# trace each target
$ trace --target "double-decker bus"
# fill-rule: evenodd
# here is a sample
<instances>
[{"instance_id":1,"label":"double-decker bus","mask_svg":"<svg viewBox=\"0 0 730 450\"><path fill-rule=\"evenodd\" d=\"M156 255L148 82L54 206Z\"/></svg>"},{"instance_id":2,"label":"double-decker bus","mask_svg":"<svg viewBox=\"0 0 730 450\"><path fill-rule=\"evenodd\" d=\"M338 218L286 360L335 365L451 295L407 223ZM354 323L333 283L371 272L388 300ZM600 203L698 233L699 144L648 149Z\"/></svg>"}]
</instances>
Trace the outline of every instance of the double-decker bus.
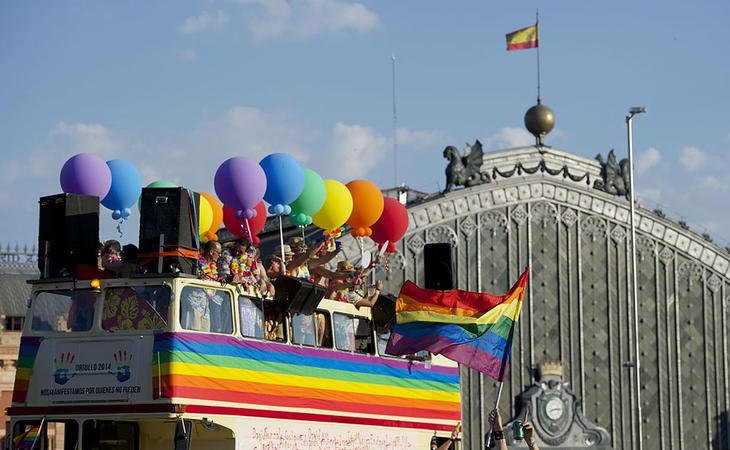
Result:
<instances>
[{"instance_id":1,"label":"double-decker bus","mask_svg":"<svg viewBox=\"0 0 730 450\"><path fill-rule=\"evenodd\" d=\"M427 449L435 435L442 443L461 419L458 366L437 356L430 359L390 357L384 353L388 330L373 321L370 308L324 299L310 316L292 312L279 302L262 298L239 286L200 280L189 275L162 275L86 280L62 279L34 281L20 347L12 405L8 412L12 418L6 448L113 450L196 449Z\"/></svg>"}]
</instances>

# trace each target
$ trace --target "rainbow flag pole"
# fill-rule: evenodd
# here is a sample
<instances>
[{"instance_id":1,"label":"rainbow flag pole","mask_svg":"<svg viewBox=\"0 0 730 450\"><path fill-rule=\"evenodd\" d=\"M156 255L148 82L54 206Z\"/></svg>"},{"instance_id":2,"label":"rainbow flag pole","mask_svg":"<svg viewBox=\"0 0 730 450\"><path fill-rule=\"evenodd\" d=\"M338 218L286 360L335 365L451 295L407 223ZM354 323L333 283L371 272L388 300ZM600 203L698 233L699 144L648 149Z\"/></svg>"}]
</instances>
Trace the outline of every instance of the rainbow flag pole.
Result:
<instances>
[{"instance_id":1,"label":"rainbow flag pole","mask_svg":"<svg viewBox=\"0 0 730 450\"><path fill-rule=\"evenodd\" d=\"M504 296L458 290L443 291L420 288L408 280L402 287L396 302L396 322L392 329L386 350L389 355L407 355L423 350L442 355L461 364L486 374L500 382L495 405L499 403L509 362L515 330L515 325L518 321L530 273L529 266ZM492 425L484 442L488 445L491 438Z\"/></svg>"},{"instance_id":2,"label":"rainbow flag pole","mask_svg":"<svg viewBox=\"0 0 730 450\"><path fill-rule=\"evenodd\" d=\"M37 442L41 432L45 420L45 416L43 416L41 422L36 426L32 427L23 433L17 436L13 441L12 449L28 449L32 450Z\"/></svg>"}]
</instances>

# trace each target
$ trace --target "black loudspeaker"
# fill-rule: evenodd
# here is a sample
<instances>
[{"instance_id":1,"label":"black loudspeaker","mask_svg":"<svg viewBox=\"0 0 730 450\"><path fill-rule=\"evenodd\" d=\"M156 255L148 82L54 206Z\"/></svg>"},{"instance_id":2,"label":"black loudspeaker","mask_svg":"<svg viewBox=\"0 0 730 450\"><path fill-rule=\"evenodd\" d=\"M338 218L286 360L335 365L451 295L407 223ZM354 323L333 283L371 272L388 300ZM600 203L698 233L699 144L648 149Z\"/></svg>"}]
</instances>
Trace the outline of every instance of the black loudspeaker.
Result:
<instances>
[{"instance_id":1,"label":"black loudspeaker","mask_svg":"<svg viewBox=\"0 0 730 450\"><path fill-rule=\"evenodd\" d=\"M454 289L453 273L452 254L451 245L447 243L431 243L425 245L424 250L425 288L429 289L444 290L449 290Z\"/></svg>"},{"instance_id":2,"label":"black loudspeaker","mask_svg":"<svg viewBox=\"0 0 730 450\"><path fill-rule=\"evenodd\" d=\"M199 207L199 195L186 188L143 188L141 198L139 249L138 257L141 273L183 273L196 275L198 268L197 264L199 245L197 239ZM162 261L160 268L160 257Z\"/></svg>"},{"instance_id":3,"label":"black loudspeaker","mask_svg":"<svg viewBox=\"0 0 730 450\"><path fill-rule=\"evenodd\" d=\"M378 332L383 333L391 328L395 319L395 309L397 297L390 295L385 295L381 294L372 308L372 316Z\"/></svg>"},{"instance_id":4,"label":"black loudspeaker","mask_svg":"<svg viewBox=\"0 0 730 450\"><path fill-rule=\"evenodd\" d=\"M326 290L323 286L309 282L308 280L287 276L278 276L275 282L275 299L285 305L287 310L291 312L309 315L314 312L325 294Z\"/></svg>"},{"instance_id":5,"label":"black loudspeaker","mask_svg":"<svg viewBox=\"0 0 730 450\"><path fill-rule=\"evenodd\" d=\"M98 258L99 230L99 197L65 193L40 198L38 262L38 267L42 278L58 278L75 276L77 263L96 267Z\"/></svg>"}]
</instances>

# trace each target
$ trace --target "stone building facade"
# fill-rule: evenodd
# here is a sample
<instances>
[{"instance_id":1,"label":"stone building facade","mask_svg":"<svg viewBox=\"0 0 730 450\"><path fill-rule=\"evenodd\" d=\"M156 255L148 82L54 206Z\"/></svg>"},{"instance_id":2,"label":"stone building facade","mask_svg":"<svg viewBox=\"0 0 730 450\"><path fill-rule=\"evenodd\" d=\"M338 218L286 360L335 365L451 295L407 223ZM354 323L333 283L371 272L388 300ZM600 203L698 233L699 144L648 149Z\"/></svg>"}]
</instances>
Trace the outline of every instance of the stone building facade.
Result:
<instances>
[{"instance_id":1,"label":"stone building facade","mask_svg":"<svg viewBox=\"0 0 730 450\"><path fill-rule=\"evenodd\" d=\"M728 299L730 295L730 254L707 238L657 212L637 207L638 301L642 436L637 435L636 396L633 379L636 364L633 310L631 295L630 217L628 200L593 187L602 185L602 167L599 162L547 147L526 147L485 154L481 171L490 175L488 183L425 197L408 205L410 227L389 261L391 291L409 279L422 286L424 275L423 247L426 243L443 242L451 244L457 288L502 295L528 265L532 271L512 353L511 365L500 405L506 420L519 414L529 401L522 394L548 384L540 379L538 365L558 362L562 373L553 372L553 385L576 393L575 404L566 399L563 409L553 400L553 411L546 409L551 396L533 399L530 408L542 448L636 448L640 438L647 449L730 448L728 417L730 394L728 387ZM489 426L487 416L494 403L497 384L477 371L461 367L465 448L480 449ZM351 237L344 244L344 257L355 261L361 249ZM570 424L558 426L569 415Z\"/></svg>"}]
</instances>

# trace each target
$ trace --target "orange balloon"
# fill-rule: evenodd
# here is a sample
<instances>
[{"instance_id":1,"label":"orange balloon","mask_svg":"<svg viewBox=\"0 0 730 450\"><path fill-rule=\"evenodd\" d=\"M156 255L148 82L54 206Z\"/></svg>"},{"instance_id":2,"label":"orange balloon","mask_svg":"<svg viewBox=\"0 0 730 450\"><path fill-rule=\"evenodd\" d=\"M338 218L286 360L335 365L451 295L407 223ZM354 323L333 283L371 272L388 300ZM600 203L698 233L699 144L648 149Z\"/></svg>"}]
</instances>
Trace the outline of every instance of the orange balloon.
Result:
<instances>
[{"instance_id":1,"label":"orange balloon","mask_svg":"<svg viewBox=\"0 0 730 450\"><path fill-rule=\"evenodd\" d=\"M380 217L383 211L384 205L384 201L382 193L378 187L372 182L365 180L354 180L346 184L346 186L351 194L353 201L353 209L346 223L352 227L351 235L356 236L369 236L373 233L370 228Z\"/></svg>"},{"instance_id":2,"label":"orange balloon","mask_svg":"<svg viewBox=\"0 0 730 450\"><path fill-rule=\"evenodd\" d=\"M223 210L221 205L216 197L208 193L204 192L199 192L200 195L206 198L210 205L212 209L213 213L213 219L212 223L210 227L204 234L207 240L217 240L217 236L215 234L219 229L222 223L223 219Z\"/></svg>"}]
</instances>

